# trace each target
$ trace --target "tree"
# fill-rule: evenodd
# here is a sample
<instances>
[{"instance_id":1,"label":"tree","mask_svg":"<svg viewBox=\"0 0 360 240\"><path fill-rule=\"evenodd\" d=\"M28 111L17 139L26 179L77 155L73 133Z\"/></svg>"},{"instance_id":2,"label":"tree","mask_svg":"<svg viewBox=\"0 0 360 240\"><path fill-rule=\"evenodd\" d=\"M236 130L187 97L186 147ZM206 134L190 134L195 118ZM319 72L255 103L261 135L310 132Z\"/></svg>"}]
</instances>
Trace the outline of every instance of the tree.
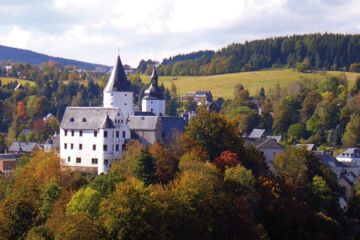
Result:
<instances>
[{"instance_id":1,"label":"tree","mask_svg":"<svg viewBox=\"0 0 360 240\"><path fill-rule=\"evenodd\" d=\"M189 125L188 125L186 134L191 137L195 139L203 148L209 154L210 160L213 160L220 155L223 151L228 150L241 156L244 154L243 141L239 135L237 130L235 126L227 121L224 116L218 114L214 112L210 112L206 110L201 109L196 116L191 119Z\"/></svg>"},{"instance_id":2,"label":"tree","mask_svg":"<svg viewBox=\"0 0 360 240\"><path fill-rule=\"evenodd\" d=\"M352 72L360 72L360 63L352 63L349 68L349 71Z\"/></svg>"},{"instance_id":3,"label":"tree","mask_svg":"<svg viewBox=\"0 0 360 240\"><path fill-rule=\"evenodd\" d=\"M186 112L195 111L197 109L197 105L193 98L194 97L188 96L186 96L184 101L183 103L184 111Z\"/></svg>"},{"instance_id":4,"label":"tree","mask_svg":"<svg viewBox=\"0 0 360 240\"><path fill-rule=\"evenodd\" d=\"M54 204L59 197L61 193L62 189L56 182L52 182L48 187L45 192L45 194L44 201L40 209L40 212L42 216L42 218L46 219L49 218L52 211L53 204Z\"/></svg>"},{"instance_id":5,"label":"tree","mask_svg":"<svg viewBox=\"0 0 360 240\"><path fill-rule=\"evenodd\" d=\"M17 118L22 119L26 118L27 114L26 112L26 108L25 104L21 101L19 101L17 105Z\"/></svg>"},{"instance_id":6,"label":"tree","mask_svg":"<svg viewBox=\"0 0 360 240\"><path fill-rule=\"evenodd\" d=\"M68 79L70 81L80 81L81 79L77 71L73 71L73 72L69 74Z\"/></svg>"},{"instance_id":7,"label":"tree","mask_svg":"<svg viewBox=\"0 0 360 240\"><path fill-rule=\"evenodd\" d=\"M159 213L153 198L150 195L150 189L143 182L133 178L129 178L124 182L119 182L116 186L115 192L109 195L109 197L101 202L100 211L101 219L103 219L103 224L111 239L160 239L160 229L157 221Z\"/></svg>"},{"instance_id":8,"label":"tree","mask_svg":"<svg viewBox=\"0 0 360 240\"><path fill-rule=\"evenodd\" d=\"M344 135L342 139L342 142L345 147L357 147L360 141L360 116L356 114L353 114L352 113L350 122L347 124L346 129Z\"/></svg>"},{"instance_id":9,"label":"tree","mask_svg":"<svg viewBox=\"0 0 360 240\"><path fill-rule=\"evenodd\" d=\"M159 181L163 184L167 183L174 178L176 171L178 167L178 162L179 160L170 152L158 143L154 143L149 150L149 152L155 161L156 171L156 176Z\"/></svg>"},{"instance_id":10,"label":"tree","mask_svg":"<svg viewBox=\"0 0 360 240\"><path fill-rule=\"evenodd\" d=\"M221 155L214 160L213 163L216 167L224 173L227 168L231 168L236 166L236 165L240 164L240 162L236 153L233 153L229 151L225 151L221 153Z\"/></svg>"},{"instance_id":11,"label":"tree","mask_svg":"<svg viewBox=\"0 0 360 240\"><path fill-rule=\"evenodd\" d=\"M266 97L265 94L265 90L263 86L262 88L261 86L260 91L259 93L260 97L265 98Z\"/></svg>"},{"instance_id":12,"label":"tree","mask_svg":"<svg viewBox=\"0 0 360 240\"><path fill-rule=\"evenodd\" d=\"M90 218L94 218L98 216L99 206L101 200L101 196L99 192L95 190L90 187L86 187L81 189L73 195L70 201L67 206L66 211L67 214L75 214L80 212L89 214Z\"/></svg>"}]
</instances>

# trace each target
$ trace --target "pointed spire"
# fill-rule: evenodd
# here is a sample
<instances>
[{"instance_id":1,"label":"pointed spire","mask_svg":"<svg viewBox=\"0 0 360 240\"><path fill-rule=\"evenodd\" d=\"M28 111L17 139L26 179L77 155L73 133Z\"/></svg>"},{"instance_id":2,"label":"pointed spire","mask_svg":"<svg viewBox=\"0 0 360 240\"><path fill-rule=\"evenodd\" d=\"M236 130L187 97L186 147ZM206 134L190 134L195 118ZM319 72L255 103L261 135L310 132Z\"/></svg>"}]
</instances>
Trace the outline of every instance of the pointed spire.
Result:
<instances>
[{"instance_id":1,"label":"pointed spire","mask_svg":"<svg viewBox=\"0 0 360 240\"><path fill-rule=\"evenodd\" d=\"M118 55L113 69L107 84L104 90L106 92L126 91L130 91L130 84L128 80L127 79L122 63L119 55Z\"/></svg>"},{"instance_id":2,"label":"pointed spire","mask_svg":"<svg viewBox=\"0 0 360 240\"><path fill-rule=\"evenodd\" d=\"M115 128L113 123L111 119L110 119L108 114L107 114L105 119L101 127L103 129Z\"/></svg>"},{"instance_id":3,"label":"pointed spire","mask_svg":"<svg viewBox=\"0 0 360 240\"><path fill-rule=\"evenodd\" d=\"M154 65L153 70L151 77L151 83L155 85L157 88L158 84L158 75L155 67Z\"/></svg>"}]
</instances>

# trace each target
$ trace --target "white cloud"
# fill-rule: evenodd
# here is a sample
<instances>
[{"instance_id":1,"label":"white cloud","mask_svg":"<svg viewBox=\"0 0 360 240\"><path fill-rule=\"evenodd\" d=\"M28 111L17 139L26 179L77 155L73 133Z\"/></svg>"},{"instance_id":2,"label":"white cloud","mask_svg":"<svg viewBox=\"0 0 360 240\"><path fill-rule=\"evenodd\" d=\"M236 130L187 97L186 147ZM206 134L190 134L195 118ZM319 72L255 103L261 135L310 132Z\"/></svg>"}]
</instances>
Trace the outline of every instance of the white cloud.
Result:
<instances>
[{"instance_id":1,"label":"white cloud","mask_svg":"<svg viewBox=\"0 0 360 240\"><path fill-rule=\"evenodd\" d=\"M31 33L27 31L20 29L20 27L16 25L15 24L7 36L3 39L3 44L7 46L17 47L19 48L23 48L27 47L27 45L31 37Z\"/></svg>"},{"instance_id":2,"label":"white cloud","mask_svg":"<svg viewBox=\"0 0 360 240\"><path fill-rule=\"evenodd\" d=\"M20 4L14 4L15 1L6 0L2 5L0 10L5 9L13 15L0 14L0 43L9 46L25 48L52 55L111 65L119 47L124 62L136 66L141 59L154 58L160 61L164 58L175 54L205 49L217 49L225 46L230 43L260 38L298 33L321 32L336 32L351 33L359 31L360 7L357 0L194 0L105 0L55 0L51 2L44 0L28 1L22 0Z\"/></svg>"}]
</instances>

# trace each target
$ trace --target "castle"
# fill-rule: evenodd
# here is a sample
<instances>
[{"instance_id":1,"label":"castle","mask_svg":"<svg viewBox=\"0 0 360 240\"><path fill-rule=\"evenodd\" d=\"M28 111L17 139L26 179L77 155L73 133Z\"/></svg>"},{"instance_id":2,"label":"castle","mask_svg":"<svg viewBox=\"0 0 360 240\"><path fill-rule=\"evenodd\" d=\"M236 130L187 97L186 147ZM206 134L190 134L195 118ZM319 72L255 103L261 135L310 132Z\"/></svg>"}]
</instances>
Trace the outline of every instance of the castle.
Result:
<instances>
[{"instance_id":1,"label":"castle","mask_svg":"<svg viewBox=\"0 0 360 240\"><path fill-rule=\"evenodd\" d=\"M67 107L60 125L60 157L62 160L62 164L72 168L87 171L95 171L99 174L107 172L109 168L115 161L121 157L127 143L132 139L137 139L145 145L150 145L156 142L164 143L170 139L173 135L184 131L185 127L185 121L180 117L171 117L165 116L165 102L158 86L158 77L155 67L151 76L150 86L145 91L145 95L142 99L142 111L135 111L139 108L133 101L134 94L131 90L130 82L128 81L119 55L117 57L116 62L106 86L103 92L103 106L99 107Z\"/></svg>"}]
</instances>

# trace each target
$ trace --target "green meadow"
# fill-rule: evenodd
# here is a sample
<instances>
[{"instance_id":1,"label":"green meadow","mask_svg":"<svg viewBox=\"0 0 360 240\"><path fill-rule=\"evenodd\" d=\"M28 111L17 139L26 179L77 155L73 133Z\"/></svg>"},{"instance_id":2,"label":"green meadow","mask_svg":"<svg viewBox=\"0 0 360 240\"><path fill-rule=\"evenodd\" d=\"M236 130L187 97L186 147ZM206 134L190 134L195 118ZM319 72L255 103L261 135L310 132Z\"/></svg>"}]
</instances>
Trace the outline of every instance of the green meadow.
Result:
<instances>
[{"instance_id":1,"label":"green meadow","mask_svg":"<svg viewBox=\"0 0 360 240\"><path fill-rule=\"evenodd\" d=\"M335 76L344 72L331 71L325 72L302 73L288 69L284 69L280 70L268 70L249 72L234 73L228 74L208 76L163 76L159 77L159 84L163 83L165 87L170 88L172 81L176 85L178 94L181 95L187 92L192 92L202 90L210 90L215 97L222 97L226 99L233 98L235 85L241 84L250 91L250 95L258 94L260 88L263 87L267 90L271 88L278 83L282 86L286 86L291 82L304 79L315 79L322 80L330 76L335 75ZM345 72L346 76L348 80L349 86L353 86L356 79L360 74L356 73ZM150 76L142 75L141 76L142 81L146 83L150 81Z\"/></svg>"},{"instance_id":2,"label":"green meadow","mask_svg":"<svg viewBox=\"0 0 360 240\"><path fill-rule=\"evenodd\" d=\"M0 79L3 85L8 84L8 83L17 81L17 82L22 84L24 85L28 83L30 85L35 85L35 82L27 80L15 78L5 77L0 77Z\"/></svg>"}]
</instances>

